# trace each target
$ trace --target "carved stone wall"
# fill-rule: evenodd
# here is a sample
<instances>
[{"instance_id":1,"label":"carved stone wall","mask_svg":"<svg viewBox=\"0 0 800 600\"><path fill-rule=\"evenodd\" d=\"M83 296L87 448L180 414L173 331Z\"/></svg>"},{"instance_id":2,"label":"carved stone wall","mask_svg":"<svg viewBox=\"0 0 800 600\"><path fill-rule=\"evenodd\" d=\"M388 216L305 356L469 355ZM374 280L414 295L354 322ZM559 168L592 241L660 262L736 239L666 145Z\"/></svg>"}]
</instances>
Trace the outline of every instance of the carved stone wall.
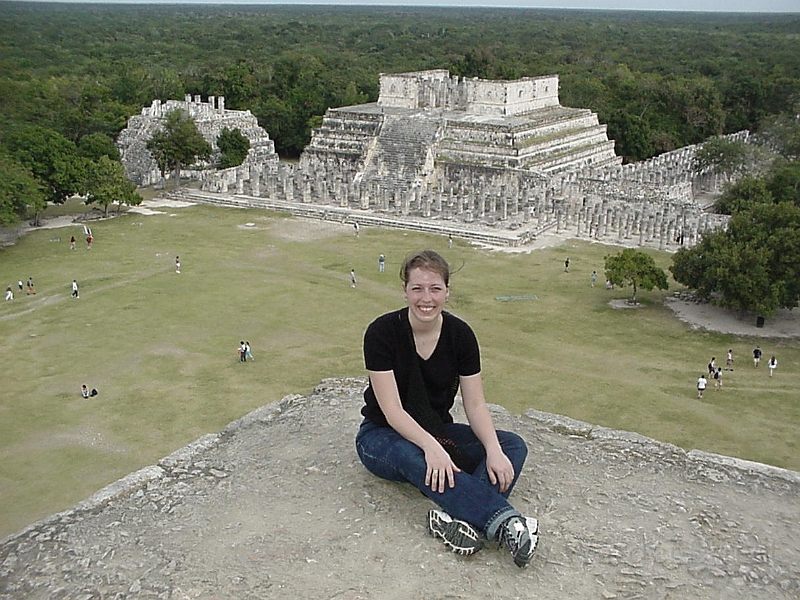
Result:
<instances>
[{"instance_id":1,"label":"carved stone wall","mask_svg":"<svg viewBox=\"0 0 800 600\"><path fill-rule=\"evenodd\" d=\"M250 154L245 163L278 161L278 157L274 149L274 144L265 130L259 126L256 118L248 111L226 110L224 97L209 96L207 102L203 102L199 96L187 95L183 101L173 100L162 101L158 99L154 100L150 107L144 107L139 115L135 115L129 118L127 127L118 136L117 145L127 177L135 184L144 186L156 184L161 181L161 175L156 162L146 147L147 142L155 132L162 128L167 115L175 110L182 110L192 117L199 131L212 147L214 154L211 160L212 165L218 158L217 139L223 129L238 129L250 142ZM188 170L184 175L198 177L197 170ZM230 177L226 173L221 173L220 177Z\"/></svg>"},{"instance_id":2,"label":"carved stone wall","mask_svg":"<svg viewBox=\"0 0 800 600\"><path fill-rule=\"evenodd\" d=\"M550 231L629 245L649 246L669 250L695 244L706 231L726 226L728 218L711 214L695 199L701 194L717 190L721 182L711 172L695 173L693 162L697 146L683 148L640 163L623 165L596 114L586 109L563 107L558 102L558 76L496 81L452 78L446 69L381 76L379 102L328 110L296 165L279 161L271 141L249 112L225 111L223 99L156 102L129 121L129 128L120 136L126 167L144 184L161 178L142 142L168 111L179 107L189 110L208 139L233 120L255 144L247 160L240 167L201 173L203 192L244 195L252 206L285 202L289 211L307 212L311 206L359 212L362 221L368 213L389 221L413 219L446 224L450 231L479 228L514 232L510 243L518 246ZM729 137L747 142L747 131Z\"/></svg>"}]
</instances>

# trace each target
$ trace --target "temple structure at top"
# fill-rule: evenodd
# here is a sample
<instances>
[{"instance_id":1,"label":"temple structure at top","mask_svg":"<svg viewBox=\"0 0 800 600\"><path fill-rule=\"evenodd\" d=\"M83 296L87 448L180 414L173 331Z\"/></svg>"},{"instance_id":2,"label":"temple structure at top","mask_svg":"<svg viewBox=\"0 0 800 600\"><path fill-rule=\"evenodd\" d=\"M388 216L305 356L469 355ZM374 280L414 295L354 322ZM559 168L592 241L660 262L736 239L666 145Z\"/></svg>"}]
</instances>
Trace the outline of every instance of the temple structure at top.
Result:
<instances>
[{"instance_id":1,"label":"temple structure at top","mask_svg":"<svg viewBox=\"0 0 800 600\"><path fill-rule=\"evenodd\" d=\"M521 245L550 230L572 230L576 234L615 243L666 247L693 244L703 231L724 225L724 217L707 213L697 201L698 193L717 185L713 173L697 173L692 167L696 146L680 149L641 163L624 165L597 114L587 109L561 106L557 74L507 81L455 77L444 69L381 75L378 102L328 109L297 164L279 160L267 132L252 125L253 115L224 109L224 99L217 98L214 110L200 110L198 98L188 98L190 112L221 121L231 121L231 113L248 124L245 134L255 143L243 165L223 170L208 169L192 173L202 180L201 189L212 202L214 194L237 198L238 205L274 206L280 203L297 214L327 216L349 214L354 219L404 223L416 229L435 231L504 231L509 244ZM153 131L152 119L163 118L163 104L143 110L135 124L140 131ZM211 132L219 129L205 124L203 131ZM140 165L149 158L143 155L135 162ZM132 162L134 151L122 155ZM147 180L153 180L154 161Z\"/></svg>"}]
</instances>

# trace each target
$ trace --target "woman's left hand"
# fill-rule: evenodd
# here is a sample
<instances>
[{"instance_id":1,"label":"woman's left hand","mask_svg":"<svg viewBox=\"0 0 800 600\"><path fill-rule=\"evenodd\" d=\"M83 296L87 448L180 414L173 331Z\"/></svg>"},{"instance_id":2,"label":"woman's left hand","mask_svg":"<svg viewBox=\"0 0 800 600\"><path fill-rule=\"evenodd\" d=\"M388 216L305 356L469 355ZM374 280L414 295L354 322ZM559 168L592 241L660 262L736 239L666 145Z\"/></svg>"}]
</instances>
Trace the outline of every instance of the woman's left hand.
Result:
<instances>
[{"instance_id":1,"label":"woman's left hand","mask_svg":"<svg viewBox=\"0 0 800 600\"><path fill-rule=\"evenodd\" d=\"M513 482L515 473L513 466L507 456L501 451L489 454L487 453L486 466L490 481L493 485L497 485L500 493L506 492L510 487Z\"/></svg>"}]
</instances>

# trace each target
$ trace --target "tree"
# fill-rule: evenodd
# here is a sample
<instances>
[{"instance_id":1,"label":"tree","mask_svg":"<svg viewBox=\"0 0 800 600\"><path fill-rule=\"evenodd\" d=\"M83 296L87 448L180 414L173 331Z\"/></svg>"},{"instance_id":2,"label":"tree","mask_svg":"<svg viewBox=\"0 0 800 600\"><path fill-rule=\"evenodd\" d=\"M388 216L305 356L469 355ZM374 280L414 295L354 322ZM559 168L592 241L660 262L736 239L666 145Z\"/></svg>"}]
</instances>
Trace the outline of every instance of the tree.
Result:
<instances>
[{"instance_id":1,"label":"tree","mask_svg":"<svg viewBox=\"0 0 800 600\"><path fill-rule=\"evenodd\" d=\"M40 183L45 191L46 200L60 205L73 195L83 193L88 161L80 156L76 145L57 132L37 126L28 126L8 135L7 144L14 159L29 170ZM39 225L43 206L34 213L34 225Z\"/></svg>"},{"instance_id":2,"label":"tree","mask_svg":"<svg viewBox=\"0 0 800 600\"><path fill-rule=\"evenodd\" d=\"M704 142L697 150L694 160L694 170L698 173L708 169L729 179L745 171L748 157L747 148L743 142L717 137Z\"/></svg>"},{"instance_id":3,"label":"tree","mask_svg":"<svg viewBox=\"0 0 800 600\"><path fill-rule=\"evenodd\" d=\"M673 258L673 264L670 269L676 281L696 290L698 297L705 299L713 299L719 306L770 316L778 308L797 308L800 297L800 207L788 202L775 204L759 204L734 216L731 220L727 231L719 231L705 236L701 243L690 249L681 249Z\"/></svg>"},{"instance_id":4,"label":"tree","mask_svg":"<svg viewBox=\"0 0 800 600\"><path fill-rule=\"evenodd\" d=\"M136 186L125 177L123 165L104 155L98 161L91 163L88 171L86 205L97 204L104 208L104 216L108 215L108 207L112 202L116 202L120 205L139 205L143 199L136 191Z\"/></svg>"},{"instance_id":5,"label":"tree","mask_svg":"<svg viewBox=\"0 0 800 600\"><path fill-rule=\"evenodd\" d=\"M605 276L613 284L622 287L630 284L633 288L633 295L630 302L636 303L637 292L639 288L649 291L657 287L663 290L668 289L667 276L664 270L657 267L653 258L649 255L633 249L625 249L616 255L609 255L605 257Z\"/></svg>"},{"instance_id":6,"label":"tree","mask_svg":"<svg viewBox=\"0 0 800 600\"><path fill-rule=\"evenodd\" d=\"M0 155L0 226L11 225L30 212L37 213L41 212L46 205L45 195L41 185L29 170L6 156Z\"/></svg>"},{"instance_id":7,"label":"tree","mask_svg":"<svg viewBox=\"0 0 800 600\"><path fill-rule=\"evenodd\" d=\"M765 119L758 134L759 138L765 140L768 145L784 157L790 160L800 160L800 117L797 116L800 111L800 105L796 110L789 114L786 113Z\"/></svg>"},{"instance_id":8,"label":"tree","mask_svg":"<svg viewBox=\"0 0 800 600\"><path fill-rule=\"evenodd\" d=\"M795 161L779 166L771 173L766 185L773 197L775 202L781 202L785 201L794 203L800 207L800 161Z\"/></svg>"},{"instance_id":9,"label":"tree","mask_svg":"<svg viewBox=\"0 0 800 600\"><path fill-rule=\"evenodd\" d=\"M248 153L250 148L250 142L248 138L242 134L238 128L231 130L225 127L220 133L217 140L217 146L220 152L219 168L224 169L241 165Z\"/></svg>"},{"instance_id":10,"label":"tree","mask_svg":"<svg viewBox=\"0 0 800 600\"><path fill-rule=\"evenodd\" d=\"M199 132L193 118L181 109L176 109L168 114L162 129L154 133L146 145L156 161L163 177L171 170L174 174L176 188L180 186L180 171L183 166L189 166L200 160L208 160L212 153L212 148Z\"/></svg>"},{"instance_id":11,"label":"tree","mask_svg":"<svg viewBox=\"0 0 800 600\"><path fill-rule=\"evenodd\" d=\"M714 208L716 213L721 214L734 215L744 211L749 210L758 204L767 203L772 203L773 199L772 195L768 189L767 184L764 178L750 176L746 176L726 189L715 203Z\"/></svg>"},{"instance_id":12,"label":"tree","mask_svg":"<svg viewBox=\"0 0 800 600\"><path fill-rule=\"evenodd\" d=\"M82 156L90 160L96 161L103 156L107 156L111 159L117 161L120 159L119 152L114 143L114 140L102 133L93 133L84 136L79 140L77 146L79 151Z\"/></svg>"}]
</instances>

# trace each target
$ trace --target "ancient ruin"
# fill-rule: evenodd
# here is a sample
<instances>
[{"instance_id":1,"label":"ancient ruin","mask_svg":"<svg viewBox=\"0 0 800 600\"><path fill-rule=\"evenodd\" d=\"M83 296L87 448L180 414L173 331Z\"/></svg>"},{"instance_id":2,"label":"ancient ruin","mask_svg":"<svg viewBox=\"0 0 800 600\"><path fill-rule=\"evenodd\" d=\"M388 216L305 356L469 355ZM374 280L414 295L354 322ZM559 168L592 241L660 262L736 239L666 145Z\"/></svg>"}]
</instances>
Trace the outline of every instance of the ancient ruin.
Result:
<instances>
[{"instance_id":1,"label":"ancient ruin","mask_svg":"<svg viewBox=\"0 0 800 600\"><path fill-rule=\"evenodd\" d=\"M492 543L471 558L449 552L426 532L423 519L433 503L408 485L377 479L362 467L352 444L363 403L364 378L325 379L307 396L294 394L267 405L112 484L72 508L48 517L0 541L0 600L109 599L274 599L377 600L415 598L509 599L796 600L800 591L800 473L697 450L686 450L630 432L619 431L531 409L515 416L497 406L491 406L494 423L523 437L532 452L512 495L515 507L539 520L542 536L531 566L521 571ZM463 408L456 409L456 419L465 423Z\"/></svg>"},{"instance_id":2,"label":"ancient ruin","mask_svg":"<svg viewBox=\"0 0 800 600\"><path fill-rule=\"evenodd\" d=\"M183 191L191 200L286 210L299 215L409 228L458 236L494 244L519 246L551 231L627 246L648 246L670 251L697 243L703 232L725 226L727 217L708 213L699 198L706 192L715 191L719 182L713 173L696 173L693 167L696 146L685 147L641 163L623 165L596 114L586 109L563 107L558 98L558 75L503 81L458 78L443 70L381 75L378 102L329 109L297 164L280 161L266 131L258 127L249 111L226 111L223 98L210 98L207 104L187 96L185 102L157 102L132 119L120 138L123 161L132 180L143 186L161 178L144 145L165 114L178 107L190 111L209 142L225 126L236 126L251 140L252 150L242 165L224 170L205 170L186 173L201 180L201 191ZM746 141L747 131L731 136Z\"/></svg>"},{"instance_id":3,"label":"ancient ruin","mask_svg":"<svg viewBox=\"0 0 800 600\"><path fill-rule=\"evenodd\" d=\"M218 157L217 140L223 129L238 129L250 142L250 159L265 163L272 160L277 161L278 157L274 150L274 144L265 130L259 126L256 117L248 111L226 110L224 97L209 96L207 102L202 102L199 95L193 96L186 94L184 101L170 100L164 102L155 99L150 107L144 107L139 115L135 115L129 118L127 126L118 137L117 144L125 170L126 176L138 186L157 185L163 180L157 164L146 147L147 142L157 130L161 128L167 114L178 109L185 111L194 121L199 131L210 145L215 153L211 160L211 165ZM200 164L200 169L207 166Z\"/></svg>"}]
</instances>

